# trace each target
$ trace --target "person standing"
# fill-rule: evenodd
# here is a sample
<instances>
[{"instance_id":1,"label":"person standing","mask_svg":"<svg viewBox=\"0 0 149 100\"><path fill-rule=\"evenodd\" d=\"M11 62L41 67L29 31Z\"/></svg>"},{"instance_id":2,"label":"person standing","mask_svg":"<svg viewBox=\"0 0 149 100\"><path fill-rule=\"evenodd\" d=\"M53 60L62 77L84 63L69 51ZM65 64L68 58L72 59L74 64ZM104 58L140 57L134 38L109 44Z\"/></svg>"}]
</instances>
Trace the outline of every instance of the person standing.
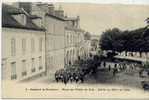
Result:
<instances>
[{"instance_id":1,"label":"person standing","mask_svg":"<svg viewBox=\"0 0 149 100\"><path fill-rule=\"evenodd\" d=\"M117 64L115 64L114 67L113 72L113 76L115 76L117 72Z\"/></svg>"},{"instance_id":2,"label":"person standing","mask_svg":"<svg viewBox=\"0 0 149 100\"><path fill-rule=\"evenodd\" d=\"M109 71L111 71L111 65L109 65Z\"/></svg>"}]
</instances>

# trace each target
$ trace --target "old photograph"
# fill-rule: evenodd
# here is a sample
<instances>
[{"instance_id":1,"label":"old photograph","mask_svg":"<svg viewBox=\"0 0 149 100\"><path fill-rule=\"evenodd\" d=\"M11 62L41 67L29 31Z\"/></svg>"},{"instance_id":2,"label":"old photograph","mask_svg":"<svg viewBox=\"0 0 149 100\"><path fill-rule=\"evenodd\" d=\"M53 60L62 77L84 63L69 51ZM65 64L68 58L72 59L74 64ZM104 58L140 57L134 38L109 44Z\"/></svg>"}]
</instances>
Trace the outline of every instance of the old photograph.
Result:
<instances>
[{"instance_id":1,"label":"old photograph","mask_svg":"<svg viewBox=\"0 0 149 100\"><path fill-rule=\"evenodd\" d=\"M66 98L80 98L84 99L91 98L126 98L149 99L149 5L100 4L82 3L34 2L2 2L2 13L1 20L2 24L1 43L1 50L2 58L1 56L2 98L9 99L19 99L26 98L24 99L47 98L51 99Z\"/></svg>"}]
</instances>

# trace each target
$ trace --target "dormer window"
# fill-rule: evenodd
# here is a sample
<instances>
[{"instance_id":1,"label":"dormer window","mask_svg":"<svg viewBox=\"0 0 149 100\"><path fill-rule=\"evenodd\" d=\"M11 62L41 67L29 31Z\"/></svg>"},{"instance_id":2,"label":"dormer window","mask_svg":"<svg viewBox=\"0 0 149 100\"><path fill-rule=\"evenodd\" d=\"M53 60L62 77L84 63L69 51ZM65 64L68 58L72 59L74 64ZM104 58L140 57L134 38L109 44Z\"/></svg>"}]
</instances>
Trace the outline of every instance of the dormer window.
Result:
<instances>
[{"instance_id":1,"label":"dormer window","mask_svg":"<svg viewBox=\"0 0 149 100\"><path fill-rule=\"evenodd\" d=\"M42 21L41 17L40 17L36 15L31 15L29 16L33 23L38 26L41 27L42 27Z\"/></svg>"},{"instance_id":2,"label":"dormer window","mask_svg":"<svg viewBox=\"0 0 149 100\"><path fill-rule=\"evenodd\" d=\"M12 15L15 19L17 21L23 25L26 25L27 19L25 14L19 14L15 15Z\"/></svg>"},{"instance_id":3,"label":"dormer window","mask_svg":"<svg viewBox=\"0 0 149 100\"><path fill-rule=\"evenodd\" d=\"M34 24L40 27L42 27L42 20L39 18L35 19L32 20Z\"/></svg>"}]
</instances>

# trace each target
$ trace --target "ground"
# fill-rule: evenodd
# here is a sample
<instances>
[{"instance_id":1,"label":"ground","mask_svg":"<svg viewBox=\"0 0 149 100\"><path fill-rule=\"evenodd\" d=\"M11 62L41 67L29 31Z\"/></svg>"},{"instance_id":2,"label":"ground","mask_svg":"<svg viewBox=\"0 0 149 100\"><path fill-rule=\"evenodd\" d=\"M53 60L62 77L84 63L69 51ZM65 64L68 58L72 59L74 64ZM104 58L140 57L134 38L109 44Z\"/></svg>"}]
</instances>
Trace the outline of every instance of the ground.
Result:
<instances>
[{"instance_id":1,"label":"ground","mask_svg":"<svg viewBox=\"0 0 149 100\"><path fill-rule=\"evenodd\" d=\"M3 96L6 97L11 97L17 98L15 97L22 98L138 98L149 98L149 92L143 90L140 83L141 79L138 76L137 70L136 72L134 69L133 74L126 71L119 72L116 76L113 76L111 72L104 73L104 72L99 71L98 70L96 74L87 76L84 83L69 83L65 85L62 83L56 83L55 80L51 81L45 76L32 80L31 80L24 82L18 83L8 82L4 81L5 83L2 88L3 88Z\"/></svg>"}]
</instances>

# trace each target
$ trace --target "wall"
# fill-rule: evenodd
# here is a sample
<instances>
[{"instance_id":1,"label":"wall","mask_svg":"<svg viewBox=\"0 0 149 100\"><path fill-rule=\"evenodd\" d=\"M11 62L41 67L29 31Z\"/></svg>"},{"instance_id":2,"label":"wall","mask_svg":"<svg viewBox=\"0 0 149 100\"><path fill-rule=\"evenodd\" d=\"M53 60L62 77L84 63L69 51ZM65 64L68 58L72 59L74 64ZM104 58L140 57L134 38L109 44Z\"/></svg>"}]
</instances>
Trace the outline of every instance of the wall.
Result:
<instances>
[{"instance_id":1,"label":"wall","mask_svg":"<svg viewBox=\"0 0 149 100\"><path fill-rule=\"evenodd\" d=\"M51 16L46 16L45 21L46 19L45 24L45 26L47 30L46 33L46 48L47 58L46 56L47 60L47 74L49 77L50 78L54 77L54 72L55 74L56 70L63 68L64 68L64 46L65 48L64 43L64 33L65 29L64 31L65 23L63 21L55 18L49 17Z\"/></svg>"},{"instance_id":2,"label":"wall","mask_svg":"<svg viewBox=\"0 0 149 100\"><path fill-rule=\"evenodd\" d=\"M37 31L21 29L6 28L2 28L2 56L3 74L3 78L7 80L7 79L10 80L11 78L11 64L12 62L16 62L16 66L17 80L22 80L33 76L39 74L43 72L45 72L45 32L41 31ZM15 56L12 56L11 53L11 39L14 38L15 38L16 44L16 52ZM26 60L26 69L27 75L23 77L22 74L22 60ZM31 70L31 59L34 58L35 60L35 69L36 71L32 73ZM22 51L22 39L26 39L26 51L24 54ZM31 52L31 38L34 38L35 42L35 51L33 52ZM42 51L39 51L39 39L42 38L43 40L42 47ZM43 58L42 59L42 69L39 70L39 57Z\"/></svg>"}]
</instances>

